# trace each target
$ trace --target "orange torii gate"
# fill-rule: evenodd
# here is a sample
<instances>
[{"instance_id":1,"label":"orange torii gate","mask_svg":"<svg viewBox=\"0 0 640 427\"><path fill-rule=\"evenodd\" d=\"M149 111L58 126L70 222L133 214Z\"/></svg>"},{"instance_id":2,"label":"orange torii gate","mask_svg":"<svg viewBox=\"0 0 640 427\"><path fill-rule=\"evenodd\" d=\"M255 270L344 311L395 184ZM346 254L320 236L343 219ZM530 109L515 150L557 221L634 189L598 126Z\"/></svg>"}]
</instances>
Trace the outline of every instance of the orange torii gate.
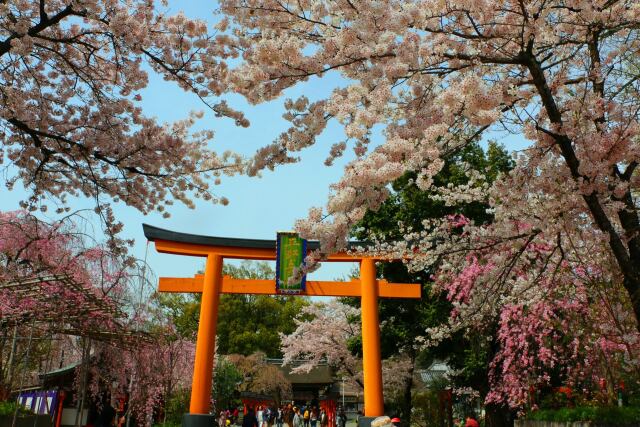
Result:
<instances>
[{"instance_id":1,"label":"orange torii gate","mask_svg":"<svg viewBox=\"0 0 640 427\"><path fill-rule=\"evenodd\" d=\"M276 240L225 238L175 232L143 224L144 235L149 241L153 241L158 252L179 255L206 257L205 275L197 275L192 278L173 278L163 277L159 279L159 292L181 292L202 293L201 307L197 337L190 406L190 413L183 418L183 427L209 427L212 421L209 415L219 298L221 293L258 294L277 294L275 280L237 279L222 275L223 259L276 260ZM345 282L323 281L306 281L306 290L299 295L319 296L361 297L361 305L364 390L364 414L367 418L383 415L384 411L381 366L380 335L378 312L378 298L421 298L421 288L420 284L397 284L377 279L375 262L380 259L356 253L343 253L331 254L325 262L360 262L360 278ZM307 242L307 250L313 250L319 247L318 242ZM351 242L349 248L363 246L362 242Z\"/></svg>"}]
</instances>

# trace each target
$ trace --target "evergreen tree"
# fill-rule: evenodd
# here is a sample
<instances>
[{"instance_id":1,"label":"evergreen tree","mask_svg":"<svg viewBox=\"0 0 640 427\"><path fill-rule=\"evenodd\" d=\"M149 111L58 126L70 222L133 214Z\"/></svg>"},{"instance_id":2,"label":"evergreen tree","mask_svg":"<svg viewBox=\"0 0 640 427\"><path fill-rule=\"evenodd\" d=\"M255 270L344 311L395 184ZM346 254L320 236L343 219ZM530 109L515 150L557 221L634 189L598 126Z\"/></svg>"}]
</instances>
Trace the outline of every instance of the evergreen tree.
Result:
<instances>
[{"instance_id":1,"label":"evergreen tree","mask_svg":"<svg viewBox=\"0 0 640 427\"><path fill-rule=\"evenodd\" d=\"M281 357L279 333L290 334L296 329L293 320L308 303L304 297L238 294L222 294L220 300L218 313L217 334L216 342L219 354L239 354L247 356L257 352L261 352L272 358ZM168 311L180 336L196 338L200 309L200 295L166 294L159 296L162 306ZM245 261L238 266L232 265L224 265L223 274L239 279L275 279L275 273L268 263Z\"/></svg>"},{"instance_id":2,"label":"evergreen tree","mask_svg":"<svg viewBox=\"0 0 640 427\"><path fill-rule=\"evenodd\" d=\"M485 394L488 390L487 368L492 354L490 341L465 337L459 334L436 347L421 351L416 338L424 336L426 329L446 323L451 310L451 305L444 296L431 294L430 271L409 272L402 262L380 263L378 274L383 278L395 283L422 283L422 298L418 300L380 299L379 312L381 324L381 342L383 359L400 353L409 357L414 368L427 368L436 359L446 360L449 366L460 373L453 380L460 385L470 386ZM501 173L507 172L514 166L505 148L491 141L485 152L477 142L468 146L458 153L447 158L444 167L434 178L434 184L429 191L421 191L415 184L416 173L407 173L393 183L393 193L382 205L378 211L368 211L354 234L357 239L366 239L372 235L384 240L401 240L408 227L416 231L424 230L425 220L441 218L450 215L461 214L479 224L489 223L492 219L486 205L476 202L448 206L436 197L439 188L469 184L469 179L465 171L470 167L484 174L490 184ZM398 412L404 423L410 423L412 403L412 380L408 377L399 402L390 403L397 408L387 408Z\"/></svg>"}]
</instances>

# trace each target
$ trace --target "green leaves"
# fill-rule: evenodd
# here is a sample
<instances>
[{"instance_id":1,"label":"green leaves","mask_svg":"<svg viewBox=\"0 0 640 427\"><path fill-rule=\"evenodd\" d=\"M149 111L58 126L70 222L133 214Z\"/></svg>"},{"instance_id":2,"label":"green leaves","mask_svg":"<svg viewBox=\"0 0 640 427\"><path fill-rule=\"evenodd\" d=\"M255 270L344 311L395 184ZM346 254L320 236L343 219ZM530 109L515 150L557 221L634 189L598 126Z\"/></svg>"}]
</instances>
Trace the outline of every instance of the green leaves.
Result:
<instances>
[{"instance_id":1,"label":"green leaves","mask_svg":"<svg viewBox=\"0 0 640 427\"><path fill-rule=\"evenodd\" d=\"M610 425L622 426L627 425L635 425L640 418L640 408L636 407L575 407L573 408L565 408L550 410L540 410L531 412L527 415L527 419L541 421L564 422L570 422L591 421L603 423Z\"/></svg>"},{"instance_id":2,"label":"green leaves","mask_svg":"<svg viewBox=\"0 0 640 427\"><path fill-rule=\"evenodd\" d=\"M222 354L238 354L247 355L260 351L265 353L269 357L281 357L279 333L290 334L295 330L294 318L308 302L305 298L290 296L247 295L223 295L220 302L218 321L218 351Z\"/></svg>"},{"instance_id":3,"label":"green leaves","mask_svg":"<svg viewBox=\"0 0 640 427\"><path fill-rule=\"evenodd\" d=\"M15 402L11 401L0 401L0 416L12 416L17 409L19 415L31 414L32 412L21 405L19 405Z\"/></svg>"},{"instance_id":4,"label":"green leaves","mask_svg":"<svg viewBox=\"0 0 640 427\"><path fill-rule=\"evenodd\" d=\"M216 363L214 376L215 380L213 384L213 397L216 403L217 411L230 407L234 397L236 389L243 379L243 376L234 364L222 357L220 357Z\"/></svg>"},{"instance_id":5,"label":"green leaves","mask_svg":"<svg viewBox=\"0 0 640 427\"><path fill-rule=\"evenodd\" d=\"M259 351L264 353L269 357L281 357L280 344L280 333L289 334L295 330L295 324L293 320L308 303L305 297L258 295L223 294L220 299L217 329L218 354L236 354L249 355ZM200 309L200 295L165 294L158 297L162 308L168 312L179 336L194 339L197 333ZM268 263L245 261L238 265L225 265L223 274L242 279L275 279L275 273Z\"/></svg>"},{"instance_id":6,"label":"green leaves","mask_svg":"<svg viewBox=\"0 0 640 427\"><path fill-rule=\"evenodd\" d=\"M187 339L194 340L197 334L198 323L200 310L200 306L201 294L158 294L158 302L162 310L166 312L174 327L178 336Z\"/></svg>"}]
</instances>

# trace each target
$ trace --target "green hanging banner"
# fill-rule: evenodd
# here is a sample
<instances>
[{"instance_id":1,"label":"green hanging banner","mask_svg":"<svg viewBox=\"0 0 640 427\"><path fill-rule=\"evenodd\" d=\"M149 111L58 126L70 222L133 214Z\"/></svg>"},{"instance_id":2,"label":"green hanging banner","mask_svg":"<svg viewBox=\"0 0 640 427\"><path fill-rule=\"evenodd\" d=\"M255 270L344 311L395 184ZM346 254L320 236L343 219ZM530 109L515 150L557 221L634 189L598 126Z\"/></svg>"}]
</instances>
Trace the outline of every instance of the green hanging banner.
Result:
<instances>
[{"instance_id":1,"label":"green hanging banner","mask_svg":"<svg viewBox=\"0 0 640 427\"><path fill-rule=\"evenodd\" d=\"M287 294L299 294L305 292L306 275L303 275L301 279L294 283L289 283L289 279L293 276L294 269L303 265L307 250L307 241L299 237L297 233L291 232L277 232L276 280L276 289L278 293Z\"/></svg>"}]
</instances>

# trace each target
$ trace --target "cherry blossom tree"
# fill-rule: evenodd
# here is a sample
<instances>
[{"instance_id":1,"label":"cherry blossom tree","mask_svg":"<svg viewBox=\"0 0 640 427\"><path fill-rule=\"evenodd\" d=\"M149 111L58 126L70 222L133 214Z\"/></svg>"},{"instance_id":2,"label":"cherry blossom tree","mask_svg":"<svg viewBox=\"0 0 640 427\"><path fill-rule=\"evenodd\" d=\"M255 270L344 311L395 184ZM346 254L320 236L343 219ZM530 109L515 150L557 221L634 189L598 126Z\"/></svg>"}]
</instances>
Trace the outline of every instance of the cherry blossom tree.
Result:
<instances>
[{"instance_id":1,"label":"cherry blossom tree","mask_svg":"<svg viewBox=\"0 0 640 427\"><path fill-rule=\"evenodd\" d=\"M345 81L320 100L311 101L304 96L288 101L286 118L292 124L279 138L256 154L250 173L296 161L295 153L313 144L332 120L342 124L347 139L334 143L327 159L328 165L349 147L357 154L336 184L325 209L315 208L296 226L304 237L320 239L324 253L344 249L350 229L369 210L376 210L389 193L388 184L407 171L417 172L416 184L426 190L442 166L443 156L496 131L523 135L531 145L520 153L511 178L513 216L525 207L537 213L531 226L551 236L569 216L590 227L589 240L602 242L634 311L636 322L640 317L640 222L638 215L638 108L639 72L629 65L638 54L640 9L636 1L485 1L459 2L438 0L361 2L351 0L296 2L223 0L219 6L228 23L225 54L234 65L225 76L226 89L242 94L252 103L267 102L283 95L284 90L313 78L337 72ZM381 129L384 141L373 148L373 129ZM426 250L407 233L407 246L418 251ZM517 234L508 237L515 248L528 239ZM485 192L487 187L469 185L468 192ZM526 202L536 194L537 204Z\"/></svg>"},{"instance_id":2,"label":"cherry blossom tree","mask_svg":"<svg viewBox=\"0 0 640 427\"><path fill-rule=\"evenodd\" d=\"M6 322L54 321L58 323L71 322L79 331L100 324L107 328L113 326L118 312L118 304L125 295L130 277L126 266L104 246L90 240L73 222L71 216L49 224L23 212L0 212L0 319Z\"/></svg>"},{"instance_id":3,"label":"cherry blossom tree","mask_svg":"<svg viewBox=\"0 0 640 427\"><path fill-rule=\"evenodd\" d=\"M20 181L32 194L23 207L46 209L45 197L64 202L58 210L63 210L68 197L82 195L94 200L97 208L112 233L122 228L113 217L108 201L121 201L145 213L155 210L166 213L165 207L178 200L193 208L192 196L225 203L225 199L211 192L211 183L218 182L221 174L237 173L240 159L231 153L216 154L207 147L212 131L192 132L190 128L201 112L167 125L145 115L140 106L141 92L149 83L149 73L156 73L197 97L218 116L231 116L238 125L246 125L246 119L229 109L224 102L215 103L213 97L221 92L219 76L225 73L226 66L214 60L224 49L205 22L186 18L183 14L167 16L156 2L140 1L131 2L43 0L39 1L8 1L0 3L0 160L12 164L5 182L10 189Z\"/></svg>"},{"instance_id":4,"label":"cherry blossom tree","mask_svg":"<svg viewBox=\"0 0 640 427\"><path fill-rule=\"evenodd\" d=\"M37 380L38 369L46 371L54 366L53 361L65 365L81 361L86 363L89 345L88 339L78 340L71 336L92 337L96 340L116 341L120 344L126 343L130 335L129 321L136 316L128 317L132 312L125 307L133 276L130 267L104 245L91 239L78 224L79 215L71 215L52 223L45 222L26 212L0 212L0 375L0 396L28 381ZM22 339L14 339L18 334ZM77 349L82 343L82 350Z\"/></svg>"},{"instance_id":5,"label":"cherry blossom tree","mask_svg":"<svg viewBox=\"0 0 640 427\"><path fill-rule=\"evenodd\" d=\"M307 373L323 361L335 368L359 388L363 387L361 360L349 350L348 342L358 337L360 333L360 326L358 322L359 310L336 300L332 300L327 303L314 303L302 309L300 314L295 320L296 330L288 335L281 334L283 361L284 365L289 365L295 362L299 362L291 368L294 373L303 372Z\"/></svg>"},{"instance_id":6,"label":"cherry blossom tree","mask_svg":"<svg viewBox=\"0 0 640 427\"><path fill-rule=\"evenodd\" d=\"M236 354L232 354L224 356L225 361L232 363L244 379L239 387L239 391L248 391L265 394L272 396L277 405L284 399L292 398L292 388L291 384L279 367L272 364L267 363L265 354L261 352L257 352L247 356Z\"/></svg>"},{"instance_id":7,"label":"cherry blossom tree","mask_svg":"<svg viewBox=\"0 0 640 427\"><path fill-rule=\"evenodd\" d=\"M134 271L106 246L93 241L79 226L75 214L50 224L24 212L0 212L0 333L4 345L15 328L23 337L30 336L29 343L0 347L0 360L12 362L0 364L3 382L0 390L18 385L26 375L37 374L38 364L43 369L51 366L51 359L63 364L79 363L75 386L84 400L86 383L93 399L101 403L107 395L128 395L129 412L142 423L148 423L147 417L177 389L190 387L195 344L178 336L173 325L153 310L153 306L135 304L132 299ZM11 366L21 368L21 374L4 375Z\"/></svg>"},{"instance_id":8,"label":"cherry blossom tree","mask_svg":"<svg viewBox=\"0 0 640 427\"><path fill-rule=\"evenodd\" d=\"M397 354L405 356L417 367L427 368L434 360L446 360L447 365L455 375L448 375L448 382L455 389L459 386L472 388L483 398L488 392L487 366L492 359L492 343L497 327L486 327L482 338L473 334L455 333L435 346L424 349L420 343L426 329L446 323L452 307L444 294L434 295L430 276L435 271L432 267L415 269L410 273L402 262L386 262L378 264L378 274L390 282L407 283L422 283L422 296L421 300L380 299L378 308L381 321L381 348L383 356ZM415 173L407 173L393 183L391 195L376 212L369 211L353 233L356 239L367 240L373 235L379 240L402 240L408 228L416 231L423 230L425 220L442 218L448 215L463 214L477 225L488 224L494 219L486 201L473 199L454 204L440 200L440 189L466 185L469 179L467 171L472 168L482 173L486 178L486 183L511 169L513 163L505 149L490 141L486 150L476 143L471 143L453 155L444 157L445 165L434 178L432 187L424 192L414 184ZM422 399L416 392L412 376L407 376L402 395L397 404L400 417L405 423L411 424L413 419L412 409L416 406L415 399ZM488 418L493 416L491 409L484 407Z\"/></svg>"},{"instance_id":9,"label":"cherry blossom tree","mask_svg":"<svg viewBox=\"0 0 640 427\"><path fill-rule=\"evenodd\" d=\"M325 361L341 375L348 380L351 385L359 389L364 390L362 361L354 347L359 342L361 331L359 320L360 310L332 298L329 303L314 303L304 308L299 316L295 320L297 327L291 335L282 335L283 365L292 365L292 372L308 372ZM407 376L413 372L413 367L411 361L400 356L396 356L382 361L383 385L386 397L396 394L402 390Z\"/></svg>"},{"instance_id":10,"label":"cherry blossom tree","mask_svg":"<svg viewBox=\"0 0 640 427\"><path fill-rule=\"evenodd\" d=\"M92 397L95 401L102 402L107 392L112 396L127 396L128 415L144 426L153 423L153 414L159 411L175 393L183 393L190 389L195 351L195 343L181 338L173 339L170 330L163 333L156 335L153 342L142 342L138 345L126 348L116 345L97 343L89 370L91 381L89 385Z\"/></svg>"},{"instance_id":11,"label":"cherry blossom tree","mask_svg":"<svg viewBox=\"0 0 640 427\"><path fill-rule=\"evenodd\" d=\"M593 241L590 228L576 226L574 217L568 217L563 225L564 231L548 236L526 222L528 216L522 215L519 220L510 223L511 230L506 229L507 220L483 227L472 226L464 217L454 217L439 229L441 239L437 250L444 254L454 249L457 253L447 255L436 276L435 288L445 293L454 306L448 326L435 328L429 333L432 344L458 330L492 337L494 327L498 331L493 339L497 348L489 370L490 391L486 397L487 403L506 403L513 408L521 408L530 403L532 390L567 385L582 390L603 380L609 384L617 384L625 373L636 379L640 376L640 338L631 307L606 241ZM516 246L503 236L526 235ZM496 217L501 218L502 206L496 209Z\"/></svg>"}]
</instances>

